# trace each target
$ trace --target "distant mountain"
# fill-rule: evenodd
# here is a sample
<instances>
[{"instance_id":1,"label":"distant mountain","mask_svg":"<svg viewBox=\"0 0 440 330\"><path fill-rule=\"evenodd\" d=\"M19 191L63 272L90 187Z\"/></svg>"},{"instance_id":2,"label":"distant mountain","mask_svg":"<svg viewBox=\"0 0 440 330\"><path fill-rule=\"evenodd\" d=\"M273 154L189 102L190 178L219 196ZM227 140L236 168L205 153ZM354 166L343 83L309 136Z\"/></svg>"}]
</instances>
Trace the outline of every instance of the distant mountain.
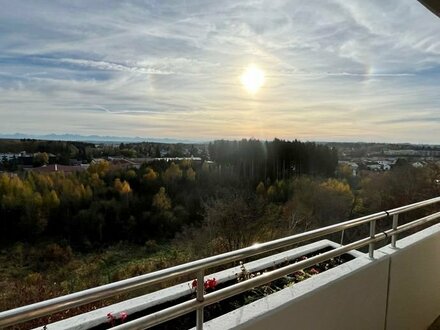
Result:
<instances>
[{"instance_id":1,"label":"distant mountain","mask_svg":"<svg viewBox=\"0 0 440 330\"><path fill-rule=\"evenodd\" d=\"M34 139L43 140L66 141L96 142L103 143L121 142L128 143L150 142L165 143L201 143L200 141L188 140L181 139L161 138L153 138L131 137L110 136L90 135L85 136L76 134L49 134L43 135L29 134L16 133L12 134L0 134L0 139Z\"/></svg>"}]
</instances>

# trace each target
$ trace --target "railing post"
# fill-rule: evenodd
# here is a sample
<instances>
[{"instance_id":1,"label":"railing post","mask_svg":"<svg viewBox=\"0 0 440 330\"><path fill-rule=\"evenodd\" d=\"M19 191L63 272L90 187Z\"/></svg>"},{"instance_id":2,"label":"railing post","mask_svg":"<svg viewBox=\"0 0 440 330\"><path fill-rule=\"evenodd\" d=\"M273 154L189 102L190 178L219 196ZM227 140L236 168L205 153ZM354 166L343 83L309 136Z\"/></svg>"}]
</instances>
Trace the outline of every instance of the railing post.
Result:
<instances>
[{"instance_id":1,"label":"railing post","mask_svg":"<svg viewBox=\"0 0 440 330\"><path fill-rule=\"evenodd\" d=\"M394 231L397 230L398 224L398 214L394 214L393 217L392 224L392 228ZM392 234L391 239L391 246L392 248L396 248L397 234Z\"/></svg>"},{"instance_id":2,"label":"railing post","mask_svg":"<svg viewBox=\"0 0 440 330\"><path fill-rule=\"evenodd\" d=\"M375 236L375 228L376 220L372 220L371 222L370 220L370 238L374 238ZM372 242L369 245L369 256L372 260L374 258L374 254L375 244L376 243Z\"/></svg>"},{"instance_id":3,"label":"railing post","mask_svg":"<svg viewBox=\"0 0 440 330\"><path fill-rule=\"evenodd\" d=\"M197 272L197 296L196 298L198 302L203 302L204 300L204 271L203 269ZM197 316L196 323L196 329L199 330L203 330L204 316L204 310L203 305L202 307L198 308L196 312L196 318Z\"/></svg>"}]
</instances>

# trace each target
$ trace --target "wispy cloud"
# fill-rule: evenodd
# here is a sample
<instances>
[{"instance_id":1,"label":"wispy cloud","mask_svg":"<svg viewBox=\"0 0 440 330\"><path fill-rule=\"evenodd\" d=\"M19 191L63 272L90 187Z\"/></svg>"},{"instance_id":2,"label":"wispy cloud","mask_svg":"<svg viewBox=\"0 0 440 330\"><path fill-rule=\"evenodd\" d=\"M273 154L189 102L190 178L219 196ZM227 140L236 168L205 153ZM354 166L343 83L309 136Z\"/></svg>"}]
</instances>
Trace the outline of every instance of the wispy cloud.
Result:
<instances>
[{"instance_id":1,"label":"wispy cloud","mask_svg":"<svg viewBox=\"0 0 440 330\"><path fill-rule=\"evenodd\" d=\"M80 59L62 58L58 60L61 63L65 63L74 65L87 67L99 70L121 71L128 72L147 74L171 74L174 72L169 71L165 71L151 67L144 67L123 65L121 64L103 61L97 61Z\"/></svg>"},{"instance_id":2,"label":"wispy cloud","mask_svg":"<svg viewBox=\"0 0 440 330\"><path fill-rule=\"evenodd\" d=\"M267 138L278 137L320 140L378 140L424 142L438 142L440 135L435 113L440 107L440 21L417 2L412 0L368 1L355 0L305 1L278 0L212 1L193 0L179 1L45 1L34 2L18 0L3 3L0 17L0 130L4 132L57 133L71 132L84 134L174 137L197 139L254 137ZM239 76L250 62L260 66L266 73L266 83L256 95L249 95L241 85Z\"/></svg>"}]
</instances>

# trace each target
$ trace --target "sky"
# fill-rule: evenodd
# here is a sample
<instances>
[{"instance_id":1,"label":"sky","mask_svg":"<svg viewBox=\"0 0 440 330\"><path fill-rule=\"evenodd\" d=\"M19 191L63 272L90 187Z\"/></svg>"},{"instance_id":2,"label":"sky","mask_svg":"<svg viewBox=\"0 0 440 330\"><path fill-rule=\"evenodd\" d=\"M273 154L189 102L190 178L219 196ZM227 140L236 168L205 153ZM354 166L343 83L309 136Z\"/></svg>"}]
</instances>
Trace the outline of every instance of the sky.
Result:
<instances>
[{"instance_id":1,"label":"sky","mask_svg":"<svg viewBox=\"0 0 440 330\"><path fill-rule=\"evenodd\" d=\"M440 19L415 0L268 0L234 0L122 1L0 0L0 133L108 135L117 136L163 137L197 140L256 138L270 140L274 137L310 141L343 141L440 143ZM250 93L242 83L241 75L250 65L264 72L264 83L256 92Z\"/></svg>"}]
</instances>

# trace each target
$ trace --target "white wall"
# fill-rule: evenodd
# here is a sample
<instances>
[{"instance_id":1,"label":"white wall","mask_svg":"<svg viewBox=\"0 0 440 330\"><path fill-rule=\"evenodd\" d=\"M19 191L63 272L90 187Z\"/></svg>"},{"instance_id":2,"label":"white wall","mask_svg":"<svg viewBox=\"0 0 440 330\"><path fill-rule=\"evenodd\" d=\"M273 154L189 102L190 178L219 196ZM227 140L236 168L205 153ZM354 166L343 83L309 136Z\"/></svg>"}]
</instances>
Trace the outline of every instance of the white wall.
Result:
<instances>
[{"instance_id":1,"label":"white wall","mask_svg":"<svg viewBox=\"0 0 440 330\"><path fill-rule=\"evenodd\" d=\"M432 227L432 235L427 237L421 232L397 242L397 250L389 248L384 248L383 251L391 256L390 271L389 296L389 304L387 316L387 328L400 330L427 329L430 324L440 315L440 224L438 224L436 233Z\"/></svg>"},{"instance_id":2,"label":"white wall","mask_svg":"<svg viewBox=\"0 0 440 330\"><path fill-rule=\"evenodd\" d=\"M351 330L355 329L424 330L440 315L440 223L397 242L397 249L386 247L375 252L375 260L370 260L366 255L302 282L206 323L204 329L250 329L255 330L272 329L308 329Z\"/></svg>"}]
</instances>

